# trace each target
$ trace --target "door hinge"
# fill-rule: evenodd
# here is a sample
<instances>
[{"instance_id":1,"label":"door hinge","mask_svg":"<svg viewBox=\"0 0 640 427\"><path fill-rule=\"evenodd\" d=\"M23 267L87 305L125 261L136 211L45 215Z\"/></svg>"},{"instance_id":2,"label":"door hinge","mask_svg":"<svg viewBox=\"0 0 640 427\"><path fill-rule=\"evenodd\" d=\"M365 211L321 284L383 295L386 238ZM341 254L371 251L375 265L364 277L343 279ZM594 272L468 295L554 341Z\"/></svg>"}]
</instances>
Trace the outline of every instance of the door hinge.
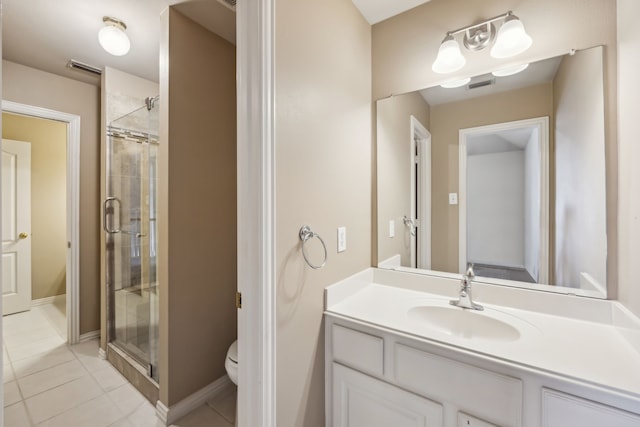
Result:
<instances>
[{"instance_id":1,"label":"door hinge","mask_svg":"<svg viewBox=\"0 0 640 427\"><path fill-rule=\"evenodd\" d=\"M67 247L70 248L71 248L71 243L69 240L67 243Z\"/></svg>"},{"instance_id":2,"label":"door hinge","mask_svg":"<svg viewBox=\"0 0 640 427\"><path fill-rule=\"evenodd\" d=\"M236 292L235 304L237 309L241 309L242 307L242 295L240 292Z\"/></svg>"}]
</instances>

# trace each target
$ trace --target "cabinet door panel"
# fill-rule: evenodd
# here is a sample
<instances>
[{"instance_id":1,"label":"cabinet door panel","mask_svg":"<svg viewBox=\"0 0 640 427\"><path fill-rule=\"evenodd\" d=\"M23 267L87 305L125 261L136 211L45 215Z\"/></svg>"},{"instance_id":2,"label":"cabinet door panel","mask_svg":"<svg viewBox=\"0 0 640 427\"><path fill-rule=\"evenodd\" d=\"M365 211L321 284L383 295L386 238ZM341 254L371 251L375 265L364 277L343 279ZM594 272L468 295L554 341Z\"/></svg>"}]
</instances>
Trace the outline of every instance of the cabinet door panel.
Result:
<instances>
[{"instance_id":1,"label":"cabinet door panel","mask_svg":"<svg viewBox=\"0 0 640 427\"><path fill-rule=\"evenodd\" d=\"M548 389L543 389L542 393L543 399L543 427L564 427L569 426L592 427L636 427L640 426L640 416L601 404L574 396Z\"/></svg>"},{"instance_id":2,"label":"cabinet door panel","mask_svg":"<svg viewBox=\"0 0 640 427\"><path fill-rule=\"evenodd\" d=\"M441 427L443 418L441 405L408 392L333 362L333 427Z\"/></svg>"}]
</instances>

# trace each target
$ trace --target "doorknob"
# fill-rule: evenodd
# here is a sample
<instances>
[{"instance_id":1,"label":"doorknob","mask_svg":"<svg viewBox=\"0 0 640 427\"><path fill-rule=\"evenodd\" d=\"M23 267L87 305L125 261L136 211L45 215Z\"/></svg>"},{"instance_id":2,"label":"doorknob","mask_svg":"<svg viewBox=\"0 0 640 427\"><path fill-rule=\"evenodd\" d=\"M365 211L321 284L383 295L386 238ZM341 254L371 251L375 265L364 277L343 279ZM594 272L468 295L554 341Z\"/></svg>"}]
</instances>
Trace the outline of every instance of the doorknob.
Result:
<instances>
[{"instance_id":1,"label":"doorknob","mask_svg":"<svg viewBox=\"0 0 640 427\"><path fill-rule=\"evenodd\" d=\"M23 232L21 233L20 233L18 237L20 238L18 239L26 239L28 236L28 234L24 232Z\"/></svg>"}]
</instances>

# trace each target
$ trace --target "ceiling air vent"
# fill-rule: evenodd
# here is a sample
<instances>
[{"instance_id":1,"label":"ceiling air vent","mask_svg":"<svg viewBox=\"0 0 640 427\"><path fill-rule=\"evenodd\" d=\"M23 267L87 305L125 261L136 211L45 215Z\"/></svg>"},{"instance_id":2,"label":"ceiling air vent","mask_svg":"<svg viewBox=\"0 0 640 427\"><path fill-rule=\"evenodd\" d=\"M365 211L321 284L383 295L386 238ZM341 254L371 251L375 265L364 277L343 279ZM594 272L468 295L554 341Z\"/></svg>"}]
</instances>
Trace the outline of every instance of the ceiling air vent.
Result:
<instances>
[{"instance_id":1,"label":"ceiling air vent","mask_svg":"<svg viewBox=\"0 0 640 427\"><path fill-rule=\"evenodd\" d=\"M236 10L236 0L218 0L218 2L229 8L231 10L235 12Z\"/></svg>"},{"instance_id":2,"label":"ceiling air vent","mask_svg":"<svg viewBox=\"0 0 640 427\"><path fill-rule=\"evenodd\" d=\"M71 60L67 63L68 68L88 73L99 76L102 74L102 70L94 66L90 65L75 60Z\"/></svg>"},{"instance_id":3,"label":"ceiling air vent","mask_svg":"<svg viewBox=\"0 0 640 427\"><path fill-rule=\"evenodd\" d=\"M467 86L468 90L475 89L495 84L495 79L490 79L488 80L472 83Z\"/></svg>"}]
</instances>

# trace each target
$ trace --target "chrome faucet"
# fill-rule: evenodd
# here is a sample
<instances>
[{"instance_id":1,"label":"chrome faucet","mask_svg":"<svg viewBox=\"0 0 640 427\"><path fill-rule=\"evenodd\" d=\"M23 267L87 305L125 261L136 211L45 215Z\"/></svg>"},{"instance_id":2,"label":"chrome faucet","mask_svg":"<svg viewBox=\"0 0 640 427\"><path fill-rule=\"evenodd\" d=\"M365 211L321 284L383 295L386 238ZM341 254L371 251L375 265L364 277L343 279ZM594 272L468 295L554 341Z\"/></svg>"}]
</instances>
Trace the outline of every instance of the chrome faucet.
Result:
<instances>
[{"instance_id":1,"label":"chrome faucet","mask_svg":"<svg viewBox=\"0 0 640 427\"><path fill-rule=\"evenodd\" d=\"M469 264L469 266L462 278L459 299L457 300L450 300L450 304L461 308L468 309L478 310L480 311L484 310L484 306L474 303L472 300L471 288L472 282L475 276L473 269L473 264Z\"/></svg>"}]
</instances>

